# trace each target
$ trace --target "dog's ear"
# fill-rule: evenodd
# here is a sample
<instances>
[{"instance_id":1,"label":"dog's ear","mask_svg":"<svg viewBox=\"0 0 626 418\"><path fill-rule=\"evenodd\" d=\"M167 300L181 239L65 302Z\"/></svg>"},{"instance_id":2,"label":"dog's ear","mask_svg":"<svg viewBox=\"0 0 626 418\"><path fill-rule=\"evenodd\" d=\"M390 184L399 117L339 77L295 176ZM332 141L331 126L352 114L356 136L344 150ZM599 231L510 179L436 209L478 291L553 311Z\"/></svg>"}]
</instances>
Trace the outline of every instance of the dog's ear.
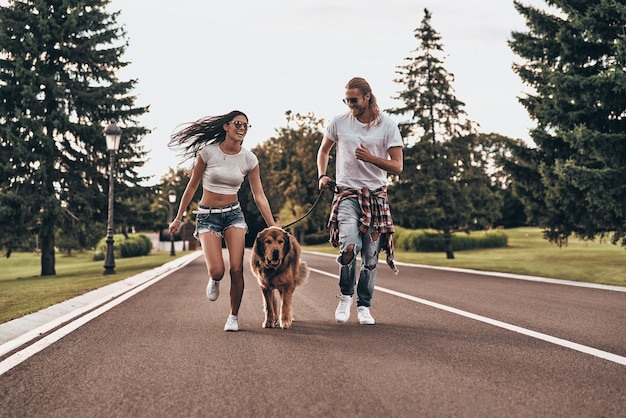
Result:
<instances>
[{"instance_id":1,"label":"dog's ear","mask_svg":"<svg viewBox=\"0 0 626 418\"><path fill-rule=\"evenodd\" d=\"M255 243L255 250L258 255L264 255L264 250L263 235L262 233L258 233L257 236Z\"/></svg>"},{"instance_id":2,"label":"dog's ear","mask_svg":"<svg viewBox=\"0 0 626 418\"><path fill-rule=\"evenodd\" d=\"M284 243L284 255L290 254L291 244L291 236L288 232L284 231L283 235Z\"/></svg>"}]
</instances>

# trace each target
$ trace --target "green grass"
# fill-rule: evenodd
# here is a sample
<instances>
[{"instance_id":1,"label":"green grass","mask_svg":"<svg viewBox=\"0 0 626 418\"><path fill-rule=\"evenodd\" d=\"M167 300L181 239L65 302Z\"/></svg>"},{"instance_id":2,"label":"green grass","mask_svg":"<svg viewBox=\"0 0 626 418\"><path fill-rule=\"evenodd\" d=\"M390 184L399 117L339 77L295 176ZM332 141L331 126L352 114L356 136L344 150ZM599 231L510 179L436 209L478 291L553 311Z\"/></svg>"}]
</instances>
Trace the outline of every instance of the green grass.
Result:
<instances>
[{"instance_id":1,"label":"green grass","mask_svg":"<svg viewBox=\"0 0 626 418\"><path fill-rule=\"evenodd\" d=\"M455 252L455 259L450 260L446 259L445 253L415 253L396 250L396 257L398 261L409 263L511 273L593 283L626 286L626 251L623 247L608 243L590 242L577 239L570 239L568 245L561 248L544 240L540 228L518 228L502 231L508 236L508 246L504 248ZM336 250L328 244L305 247L310 250L335 254Z\"/></svg>"},{"instance_id":2,"label":"green grass","mask_svg":"<svg viewBox=\"0 0 626 418\"><path fill-rule=\"evenodd\" d=\"M540 228L517 228L504 231L508 238L508 248L455 252L455 259L447 260L444 253L416 253L396 251L397 261L409 263L511 273L602 284L626 286L626 250L622 247L607 243L587 242L571 238L568 246L560 248L544 240ZM103 261L91 261L91 252L77 254L71 257L56 254L56 276L40 277L40 254L14 253L9 259L0 257L0 323L16 318L156 267L160 266L173 259L167 251L162 251L143 257L116 259L116 275L103 275ZM336 254L337 250L327 244L311 246L304 246L305 250ZM177 252L178 257L190 252Z\"/></svg>"},{"instance_id":3,"label":"green grass","mask_svg":"<svg viewBox=\"0 0 626 418\"><path fill-rule=\"evenodd\" d=\"M0 324L8 321L39 310L106 285L135 275L144 271L158 267L178 257L188 254L190 252L177 252L175 257L170 256L168 251L159 251L144 257L120 258L115 260L115 275L103 275L103 261L91 261L92 252L79 253L69 257L57 253L55 267L57 276L40 277L40 254L28 253L13 253L10 258L0 258Z\"/></svg>"}]
</instances>

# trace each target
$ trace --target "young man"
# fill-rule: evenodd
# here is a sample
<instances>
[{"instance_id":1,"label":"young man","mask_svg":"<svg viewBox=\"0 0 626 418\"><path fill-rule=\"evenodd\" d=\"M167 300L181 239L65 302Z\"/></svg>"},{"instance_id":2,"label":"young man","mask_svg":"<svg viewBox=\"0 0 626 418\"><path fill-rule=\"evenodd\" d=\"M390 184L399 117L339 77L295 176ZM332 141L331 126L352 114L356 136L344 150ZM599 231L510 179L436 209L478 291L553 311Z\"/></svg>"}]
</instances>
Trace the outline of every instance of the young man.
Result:
<instances>
[{"instance_id":1,"label":"young man","mask_svg":"<svg viewBox=\"0 0 626 418\"><path fill-rule=\"evenodd\" d=\"M344 103L349 106L350 111L332 119L318 151L317 160L319 187L323 190L327 189L331 180L326 174L331 149L336 143L336 181L337 191L333 200L329 224L332 245L341 249L337 260L340 265L340 301L335 313L336 320L342 323L348 321L356 284L357 288L357 315L360 323L370 325L376 323L369 310L372 301L379 253L381 249L386 250L388 264L397 273L393 256L392 234L394 229L387 198L387 173L400 174L403 169L403 142L397 124L381 113L368 82L362 78L352 78L346 86ZM361 252L361 265L357 285L356 256Z\"/></svg>"}]
</instances>

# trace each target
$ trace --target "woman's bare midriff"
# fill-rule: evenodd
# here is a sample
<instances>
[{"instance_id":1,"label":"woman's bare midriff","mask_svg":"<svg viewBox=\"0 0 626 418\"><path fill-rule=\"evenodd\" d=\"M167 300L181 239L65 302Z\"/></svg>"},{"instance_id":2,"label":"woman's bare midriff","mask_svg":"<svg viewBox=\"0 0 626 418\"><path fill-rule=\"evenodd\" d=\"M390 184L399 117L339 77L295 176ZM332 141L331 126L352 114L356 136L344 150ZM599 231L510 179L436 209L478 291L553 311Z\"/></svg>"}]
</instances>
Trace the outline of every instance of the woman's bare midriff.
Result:
<instances>
[{"instance_id":1,"label":"woman's bare midriff","mask_svg":"<svg viewBox=\"0 0 626 418\"><path fill-rule=\"evenodd\" d=\"M207 190L203 188L203 192L200 204L204 206L217 208L227 206L235 203L239 200L237 194L231 195L227 195L215 193Z\"/></svg>"}]
</instances>

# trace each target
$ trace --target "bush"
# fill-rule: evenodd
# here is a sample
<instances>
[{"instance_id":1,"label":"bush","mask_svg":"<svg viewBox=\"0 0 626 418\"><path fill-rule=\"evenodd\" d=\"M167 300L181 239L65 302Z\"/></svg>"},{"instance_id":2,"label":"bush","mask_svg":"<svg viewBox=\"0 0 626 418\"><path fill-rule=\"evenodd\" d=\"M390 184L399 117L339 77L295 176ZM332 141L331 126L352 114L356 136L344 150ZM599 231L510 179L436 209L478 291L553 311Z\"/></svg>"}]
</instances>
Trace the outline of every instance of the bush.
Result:
<instances>
[{"instance_id":1,"label":"bush","mask_svg":"<svg viewBox=\"0 0 626 418\"><path fill-rule=\"evenodd\" d=\"M455 251L495 248L502 248L507 246L508 240L506 234L499 232L488 232L486 233L479 233L475 236L463 234L464 235L453 236L452 244Z\"/></svg>"},{"instance_id":2,"label":"bush","mask_svg":"<svg viewBox=\"0 0 626 418\"><path fill-rule=\"evenodd\" d=\"M133 234L128 236L128 238L121 234L115 234L113 248L115 258L127 258L148 255L152 249L152 242L149 237L143 234ZM106 237L99 241L94 251L93 258L94 261L99 261L104 260L106 253Z\"/></svg>"},{"instance_id":3,"label":"bush","mask_svg":"<svg viewBox=\"0 0 626 418\"><path fill-rule=\"evenodd\" d=\"M327 231L324 231L315 233L311 234L308 234L304 236L304 244L307 245L314 245L326 243L329 241L329 232Z\"/></svg>"},{"instance_id":4,"label":"bush","mask_svg":"<svg viewBox=\"0 0 626 418\"><path fill-rule=\"evenodd\" d=\"M430 231L402 229L401 227L394 235L394 243L397 248L405 251L424 252L441 252L445 251L445 246L443 234ZM501 232L481 232L483 231L470 234L460 234L452 236L452 247L454 251L473 250L477 249L498 248L506 247L508 243L507 236Z\"/></svg>"}]
</instances>

